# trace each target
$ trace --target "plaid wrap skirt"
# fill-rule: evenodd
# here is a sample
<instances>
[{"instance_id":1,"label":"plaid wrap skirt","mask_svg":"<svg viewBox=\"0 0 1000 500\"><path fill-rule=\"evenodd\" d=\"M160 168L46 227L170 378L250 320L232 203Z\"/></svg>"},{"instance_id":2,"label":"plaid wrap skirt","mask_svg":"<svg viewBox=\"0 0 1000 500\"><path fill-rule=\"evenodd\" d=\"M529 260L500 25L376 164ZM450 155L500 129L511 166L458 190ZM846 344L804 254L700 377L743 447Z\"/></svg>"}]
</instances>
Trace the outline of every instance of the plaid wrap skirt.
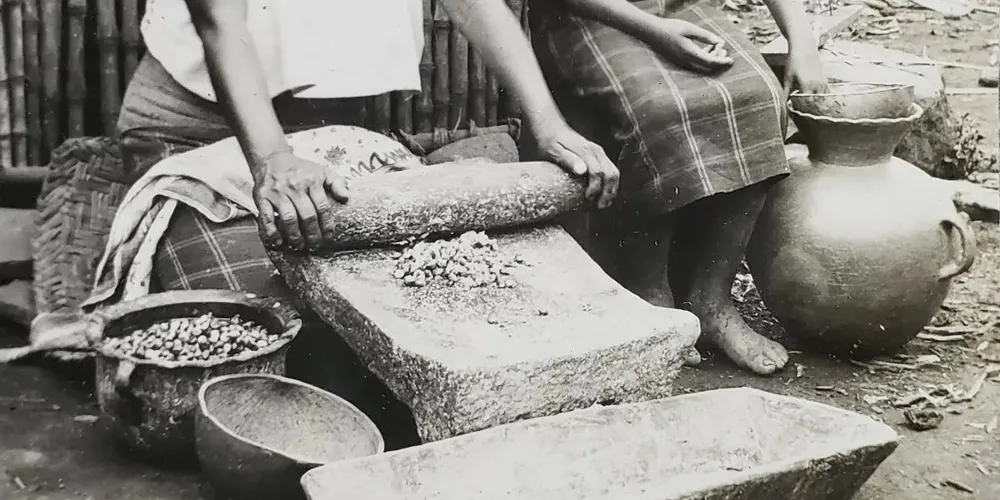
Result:
<instances>
[{"instance_id":1,"label":"plaid wrap skirt","mask_svg":"<svg viewBox=\"0 0 1000 500\"><path fill-rule=\"evenodd\" d=\"M673 211L699 199L720 193L730 192L789 173L783 147L786 118L781 85L754 45L726 15L704 1L632 0L636 6L655 15L685 20L723 37L734 64L724 72L709 77L683 69L653 51L644 42L598 22L568 15L556 5L531 7L531 34L544 74L550 85L605 122L600 132L613 140L621 175L620 198L641 214L656 215Z\"/></svg>"}]
</instances>

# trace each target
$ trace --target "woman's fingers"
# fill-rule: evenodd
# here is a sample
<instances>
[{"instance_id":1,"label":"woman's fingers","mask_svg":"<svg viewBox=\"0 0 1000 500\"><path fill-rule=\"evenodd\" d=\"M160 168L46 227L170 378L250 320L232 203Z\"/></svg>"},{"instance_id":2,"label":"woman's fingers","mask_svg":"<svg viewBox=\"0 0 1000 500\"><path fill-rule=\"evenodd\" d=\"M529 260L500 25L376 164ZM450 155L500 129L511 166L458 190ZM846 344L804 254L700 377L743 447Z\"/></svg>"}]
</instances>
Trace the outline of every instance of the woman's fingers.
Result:
<instances>
[{"instance_id":1,"label":"woman's fingers","mask_svg":"<svg viewBox=\"0 0 1000 500\"><path fill-rule=\"evenodd\" d=\"M690 69L707 74L718 72L729 67L733 64L733 60L726 55L717 55L700 46L690 38L682 38L679 44L682 56Z\"/></svg>"},{"instance_id":2,"label":"woman's fingers","mask_svg":"<svg viewBox=\"0 0 1000 500\"><path fill-rule=\"evenodd\" d=\"M571 173L575 175L582 175L588 172L588 167L585 161L578 155L564 146L564 145L556 141L551 148L550 154L553 162Z\"/></svg>"},{"instance_id":3,"label":"woman's fingers","mask_svg":"<svg viewBox=\"0 0 1000 500\"><path fill-rule=\"evenodd\" d=\"M297 213L298 225L302 237L303 237L308 248L313 249L318 248L323 242L323 233L319 223L317 211L312 199L309 195L308 190L296 190L292 192L291 201ZM304 247L300 245L297 246L293 245L294 250L300 250Z\"/></svg>"},{"instance_id":4,"label":"woman's fingers","mask_svg":"<svg viewBox=\"0 0 1000 500\"><path fill-rule=\"evenodd\" d=\"M619 171L599 146L593 144L583 147L582 158L589 165L590 179L590 185L588 185L588 195L590 199L590 187L597 183L596 191L592 196L597 197L597 207L603 210L611 205L617 193L619 178Z\"/></svg>"},{"instance_id":5,"label":"woman's fingers","mask_svg":"<svg viewBox=\"0 0 1000 500\"><path fill-rule=\"evenodd\" d=\"M724 43L723 39L710 31L693 24L688 23L682 35L688 38L699 41L705 44L712 45L718 45Z\"/></svg>"},{"instance_id":6,"label":"woman's fingers","mask_svg":"<svg viewBox=\"0 0 1000 500\"><path fill-rule=\"evenodd\" d=\"M267 200L262 198L257 200L257 204L259 212L258 219L258 225L261 238L265 245L275 249L283 245L283 239L275 220L276 212L276 208Z\"/></svg>"},{"instance_id":7,"label":"woman's fingers","mask_svg":"<svg viewBox=\"0 0 1000 500\"><path fill-rule=\"evenodd\" d=\"M332 173L328 173L325 179L324 184L326 188L334 199L336 201L340 203L345 203L348 201L349 191L347 182L345 178L339 175Z\"/></svg>"},{"instance_id":8,"label":"woman's fingers","mask_svg":"<svg viewBox=\"0 0 1000 500\"><path fill-rule=\"evenodd\" d=\"M300 229L299 218L296 207L289 198L282 196L278 196L273 199L269 200L276 211L277 217L277 224L282 234L284 242L291 248L295 250L301 250L304 246L304 240Z\"/></svg>"},{"instance_id":9,"label":"woman's fingers","mask_svg":"<svg viewBox=\"0 0 1000 500\"><path fill-rule=\"evenodd\" d=\"M318 222L324 240L332 238L335 233L336 229L333 204L331 202L324 186L315 185L310 187L308 193L317 214Z\"/></svg>"}]
</instances>

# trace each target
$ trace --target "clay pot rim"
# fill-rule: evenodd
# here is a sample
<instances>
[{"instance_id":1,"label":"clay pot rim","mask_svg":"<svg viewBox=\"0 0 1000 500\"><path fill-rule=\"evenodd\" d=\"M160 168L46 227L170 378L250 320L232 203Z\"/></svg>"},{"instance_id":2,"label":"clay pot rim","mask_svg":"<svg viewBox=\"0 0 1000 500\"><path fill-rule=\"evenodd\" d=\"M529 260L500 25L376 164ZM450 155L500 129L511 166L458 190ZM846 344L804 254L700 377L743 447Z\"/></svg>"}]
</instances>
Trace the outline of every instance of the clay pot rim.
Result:
<instances>
[{"instance_id":1,"label":"clay pot rim","mask_svg":"<svg viewBox=\"0 0 1000 500\"><path fill-rule=\"evenodd\" d=\"M316 393L341 405L356 415L376 440L376 451L369 455L362 455L358 457L347 457L340 460L348 460L367 457L381 454L385 452L385 442L381 432L371 419L362 411L346 400L330 392L307 383L280 375L259 373L255 374L244 373L218 376L208 380L201 385L198 392L198 404L200 414L209 420L213 426L232 438L261 450L286 458L300 464L310 466L319 466L340 461L318 462L284 451L273 448L251 439L241 436L222 423L207 408L206 394L211 387L226 382L239 379L269 379L285 384L298 386Z\"/></svg>"},{"instance_id":2,"label":"clay pot rim","mask_svg":"<svg viewBox=\"0 0 1000 500\"><path fill-rule=\"evenodd\" d=\"M909 123L917 120L922 116L924 111L922 107L915 103L910 104L910 115L898 118L844 118L816 115L797 110L794 107L790 99L786 105L789 112L794 115L807 118L819 122L858 125L889 125L905 123Z\"/></svg>"},{"instance_id":3,"label":"clay pot rim","mask_svg":"<svg viewBox=\"0 0 1000 500\"><path fill-rule=\"evenodd\" d=\"M830 96L861 95L885 92L896 91L908 88L913 89L914 85L889 83L867 82L834 82L828 84L828 88L835 86L843 86L845 87L850 85L861 86L867 85L877 87L865 90L861 90L836 92L831 91L814 93L804 93L797 90L791 93L789 97L807 97Z\"/></svg>"},{"instance_id":4,"label":"clay pot rim","mask_svg":"<svg viewBox=\"0 0 1000 500\"><path fill-rule=\"evenodd\" d=\"M255 307L274 315L282 322L284 329L278 340L264 348L256 351L244 352L236 356L211 360L172 361L144 359L116 352L106 347L102 335L94 336L97 340L91 349L93 354L103 357L131 363L137 366L150 366L170 370L184 368L195 368L206 369L228 364L238 364L272 354L287 347L297 337L302 325L301 317L287 319L282 315L283 311L289 309L285 304L275 299L248 293L210 290L212 291L190 291L170 292L179 295L195 297L199 294L204 294L211 301L209 294L220 296L220 303L227 299L241 299L240 303L249 307ZM89 315L91 322L91 328L102 331L108 323L114 321L114 306L108 310ZM268 302L273 303L271 307L265 306Z\"/></svg>"},{"instance_id":5,"label":"clay pot rim","mask_svg":"<svg viewBox=\"0 0 1000 500\"><path fill-rule=\"evenodd\" d=\"M299 328L296 326L289 329L279 337L279 340L258 351L245 352L233 357L210 360L177 361L144 359L118 353L106 348L103 342L94 348L94 354L113 359L130 362L138 366L152 366L165 369L196 368L211 368L230 363L241 363L272 354L287 346L296 336Z\"/></svg>"}]
</instances>

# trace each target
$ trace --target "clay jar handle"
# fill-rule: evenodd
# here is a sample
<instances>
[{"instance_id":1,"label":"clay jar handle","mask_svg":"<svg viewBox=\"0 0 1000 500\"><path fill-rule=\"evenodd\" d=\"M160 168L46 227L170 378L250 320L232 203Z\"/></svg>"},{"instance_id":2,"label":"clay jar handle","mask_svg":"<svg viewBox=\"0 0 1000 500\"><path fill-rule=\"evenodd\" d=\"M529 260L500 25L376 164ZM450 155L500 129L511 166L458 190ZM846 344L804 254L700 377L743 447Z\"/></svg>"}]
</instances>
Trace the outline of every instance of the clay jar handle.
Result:
<instances>
[{"instance_id":1,"label":"clay jar handle","mask_svg":"<svg viewBox=\"0 0 1000 500\"><path fill-rule=\"evenodd\" d=\"M939 280L949 280L968 271L974 263L977 251L977 247L974 234L967 221L956 213L948 216L941 223L948 235L949 247L952 251L956 246L954 239L957 234L960 251L957 256L951 256L952 260L943 266L939 271L938 276Z\"/></svg>"},{"instance_id":2,"label":"clay jar handle","mask_svg":"<svg viewBox=\"0 0 1000 500\"><path fill-rule=\"evenodd\" d=\"M113 378L113 381L115 389L120 395L126 395L130 394L130 389L131 377L136 367L135 363L129 360L123 360L120 361Z\"/></svg>"},{"instance_id":3,"label":"clay jar handle","mask_svg":"<svg viewBox=\"0 0 1000 500\"><path fill-rule=\"evenodd\" d=\"M117 402L112 406L119 422L127 426L138 427L142 421L142 404L138 398L133 394L131 387L131 379L136 366L132 360L121 359L112 379L112 381L117 397Z\"/></svg>"}]
</instances>

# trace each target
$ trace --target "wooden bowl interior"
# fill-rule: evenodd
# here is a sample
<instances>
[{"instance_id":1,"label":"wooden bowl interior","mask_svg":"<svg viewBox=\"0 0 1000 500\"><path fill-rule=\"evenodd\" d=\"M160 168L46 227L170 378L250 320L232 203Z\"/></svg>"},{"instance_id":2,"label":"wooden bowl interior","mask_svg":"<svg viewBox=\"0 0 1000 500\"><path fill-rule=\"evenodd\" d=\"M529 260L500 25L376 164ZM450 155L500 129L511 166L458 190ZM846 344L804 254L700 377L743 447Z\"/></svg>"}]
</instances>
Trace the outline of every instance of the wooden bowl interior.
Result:
<instances>
[{"instance_id":1,"label":"wooden bowl interior","mask_svg":"<svg viewBox=\"0 0 1000 500\"><path fill-rule=\"evenodd\" d=\"M214 382L204 392L204 413L230 433L249 443L277 452L304 463L323 464L345 459L367 456L382 452L384 446L378 430L363 413L343 401L310 387L263 376L236 378Z\"/></svg>"},{"instance_id":2,"label":"wooden bowl interior","mask_svg":"<svg viewBox=\"0 0 1000 500\"><path fill-rule=\"evenodd\" d=\"M278 316L269 310L245 304L222 302L207 302L203 303L184 303L170 304L126 314L111 321L105 326L104 337L120 337L128 335L136 330L148 328L154 324L178 318L194 318L210 312L219 318L229 318L238 315L244 320L249 320L262 326L271 334L281 334L285 332L286 327Z\"/></svg>"}]
</instances>

